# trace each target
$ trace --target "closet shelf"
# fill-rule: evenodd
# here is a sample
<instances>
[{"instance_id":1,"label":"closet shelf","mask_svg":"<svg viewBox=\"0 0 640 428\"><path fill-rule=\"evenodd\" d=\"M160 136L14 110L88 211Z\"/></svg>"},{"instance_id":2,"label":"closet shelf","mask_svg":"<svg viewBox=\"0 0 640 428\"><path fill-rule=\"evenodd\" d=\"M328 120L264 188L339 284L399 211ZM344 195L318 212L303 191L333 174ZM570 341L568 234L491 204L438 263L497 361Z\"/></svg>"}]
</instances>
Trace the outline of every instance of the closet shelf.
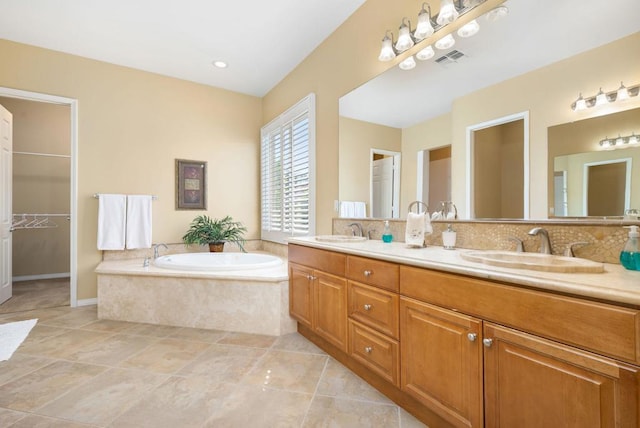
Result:
<instances>
[{"instance_id":1,"label":"closet shelf","mask_svg":"<svg viewBox=\"0 0 640 428\"><path fill-rule=\"evenodd\" d=\"M12 154L25 155L39 156L48 157L71 158L71 156L69 155L53 154L47 153L27 152L17 151L13 151Z\"/></svg>"},{"instance_id":2,"label":"closet shelf","mask_svg":"<svg viewBox=\"0 0 640 428\"><path fill-rule=\"evenodd\" d=\"M44 229L57 228L58 224L51 220L51 217L64 217L68 220L70 220L70 214L35 214L24 213L20 214L13 214L11 231L25 229Z\"/></svg>"}]
</instances>

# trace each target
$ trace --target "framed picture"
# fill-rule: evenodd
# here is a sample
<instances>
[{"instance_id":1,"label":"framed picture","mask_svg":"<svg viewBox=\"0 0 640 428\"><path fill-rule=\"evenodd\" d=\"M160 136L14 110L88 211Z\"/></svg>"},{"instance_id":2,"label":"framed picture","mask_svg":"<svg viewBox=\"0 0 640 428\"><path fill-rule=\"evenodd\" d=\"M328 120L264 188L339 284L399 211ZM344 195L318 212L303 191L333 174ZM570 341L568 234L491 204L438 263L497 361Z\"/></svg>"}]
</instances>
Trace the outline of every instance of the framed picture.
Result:
<instances>
[{"instance_id":1,"label":"framed picture","mask_svg":"<svg viewBox=\"0 0 640 428\"><path fill-rule=\"evenodd\" d=\"M206 176L207 162L181 159L175 159L176 173L176 210L207 210L206 199Z\"/></svg>"}]
</instances>

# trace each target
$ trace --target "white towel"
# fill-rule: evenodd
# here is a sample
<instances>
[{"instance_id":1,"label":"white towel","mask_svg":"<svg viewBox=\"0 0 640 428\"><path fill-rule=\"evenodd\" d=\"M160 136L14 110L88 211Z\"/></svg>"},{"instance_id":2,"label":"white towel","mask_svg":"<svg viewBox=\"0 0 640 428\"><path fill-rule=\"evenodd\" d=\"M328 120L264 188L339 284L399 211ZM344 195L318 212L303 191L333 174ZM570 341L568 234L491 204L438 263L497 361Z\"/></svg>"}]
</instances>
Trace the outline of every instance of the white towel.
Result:
<instances>
[{"instance_id":1,"label":"white towel","mask_svg":"<svg viewBox=\"0 0 640 428\"><path fill-rule=\"evenodd\" d=\"M425 217L427 217L424 212L418 214L409 212L407 218L406 224L405 239L405 243L409 246L416 247L414 246L421 247L424 245L425 227Z\"/></svg>"},{"instance_id":2,"label":"white towel","mask_svg":"<svg viewBox=\"0 0 640 428\"><path fill-rule=\"evenodd\" d=\"M339 206L339 217L344 218L366 218L366 203L359 201L340 201Z\"/></svg>"},{"instance_id":3,"label":"white towel","mask_svg":"<svg viewBox=\"0 0 640 428\"><path fill-rule=\"evenodd\" d=\"M127 195L126 226L126 249L150 248L152 244L152 195Z\"/></svg>"},{"instance_id":4,"label":"white towel","mask_svg":"<svg viewBox=\"0 0 640 428\"><path fill-rule=\"evenodd\" d=\"M366 218L366 206L365 202L356 201L355 203L354 201L354 218Z\"/></svg>"},{"instance_id":5,"label":"white towel","mask_svg":"<svg viewBox=\"0 0 640 428\"><path fill-rule=\"evenodd\" d=\"M125 246L126 196L118 194L99 194L98 230L97 241L97 246L99 250L123 250Z\"/></svg>"}]
</instances>

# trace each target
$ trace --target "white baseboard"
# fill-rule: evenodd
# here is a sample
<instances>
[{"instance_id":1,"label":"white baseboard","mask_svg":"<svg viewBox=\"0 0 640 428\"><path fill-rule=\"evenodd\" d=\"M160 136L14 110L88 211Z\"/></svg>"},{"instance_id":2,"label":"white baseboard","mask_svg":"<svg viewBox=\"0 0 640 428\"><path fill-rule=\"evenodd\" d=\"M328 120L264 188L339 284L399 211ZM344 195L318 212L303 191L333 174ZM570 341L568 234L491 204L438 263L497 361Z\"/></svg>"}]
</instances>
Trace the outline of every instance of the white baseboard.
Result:
<instances>
[{"instance_id":1,"label":"white baseboard","mask_svg":"<svg viewBox=\"0 0 640 428\"><path fill-rule=\"evenodd\" d=\"M97 305L98 301L98 299L96 298L93 298L89 299L81 299L77 300L77 305L78 307L83 306Z\"/></svg>"},{"instance_id":2,"label":"white baseboard","mask_svg":"<svg viewBox=\"0 0 640 428\"><path fill-rule=\"evenodd\" d=\"M14 276L12 279L13 282L17 282L35 280L55 279L64 278L69 278L71 273L67 272L66 273L62 273L42 274L36 275Z\"/></svg>"}]
</instances>

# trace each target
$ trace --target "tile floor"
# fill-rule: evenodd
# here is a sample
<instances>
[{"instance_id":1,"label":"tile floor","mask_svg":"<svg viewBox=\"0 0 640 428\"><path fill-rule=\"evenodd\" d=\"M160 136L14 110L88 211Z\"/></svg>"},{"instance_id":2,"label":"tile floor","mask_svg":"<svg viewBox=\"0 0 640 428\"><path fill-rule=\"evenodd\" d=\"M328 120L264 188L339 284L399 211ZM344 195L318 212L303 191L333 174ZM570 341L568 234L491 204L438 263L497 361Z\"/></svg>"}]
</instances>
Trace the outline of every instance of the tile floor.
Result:
<instances>
[{"instance_id":1,"label":"tile floor","mask_svg":"<svg viewBox=\"0 0 640 428\"><path fill-rule=\"evenodd\" d=\"M0 305L0 314L3 314L28 310L70 305L70 278L60 278L58 279L53 279L22 281L13 283L13 297Z\"/></svg>"},{"instance_id":2,"label":"tile floor","mask_svg":"<svg viewBox=\"0 0 640 428\"><path fill-rule=\"evenodd\" d=\"M36 318L40 320L10 360L0 363L0 427L137 427L171 428L194 427L424 427L421 423L297 333L279 337L261 336L217 331L98 320L95 307L75 308L57 307L0 315L0 323Z\"/></svg>"}]
</instances>

